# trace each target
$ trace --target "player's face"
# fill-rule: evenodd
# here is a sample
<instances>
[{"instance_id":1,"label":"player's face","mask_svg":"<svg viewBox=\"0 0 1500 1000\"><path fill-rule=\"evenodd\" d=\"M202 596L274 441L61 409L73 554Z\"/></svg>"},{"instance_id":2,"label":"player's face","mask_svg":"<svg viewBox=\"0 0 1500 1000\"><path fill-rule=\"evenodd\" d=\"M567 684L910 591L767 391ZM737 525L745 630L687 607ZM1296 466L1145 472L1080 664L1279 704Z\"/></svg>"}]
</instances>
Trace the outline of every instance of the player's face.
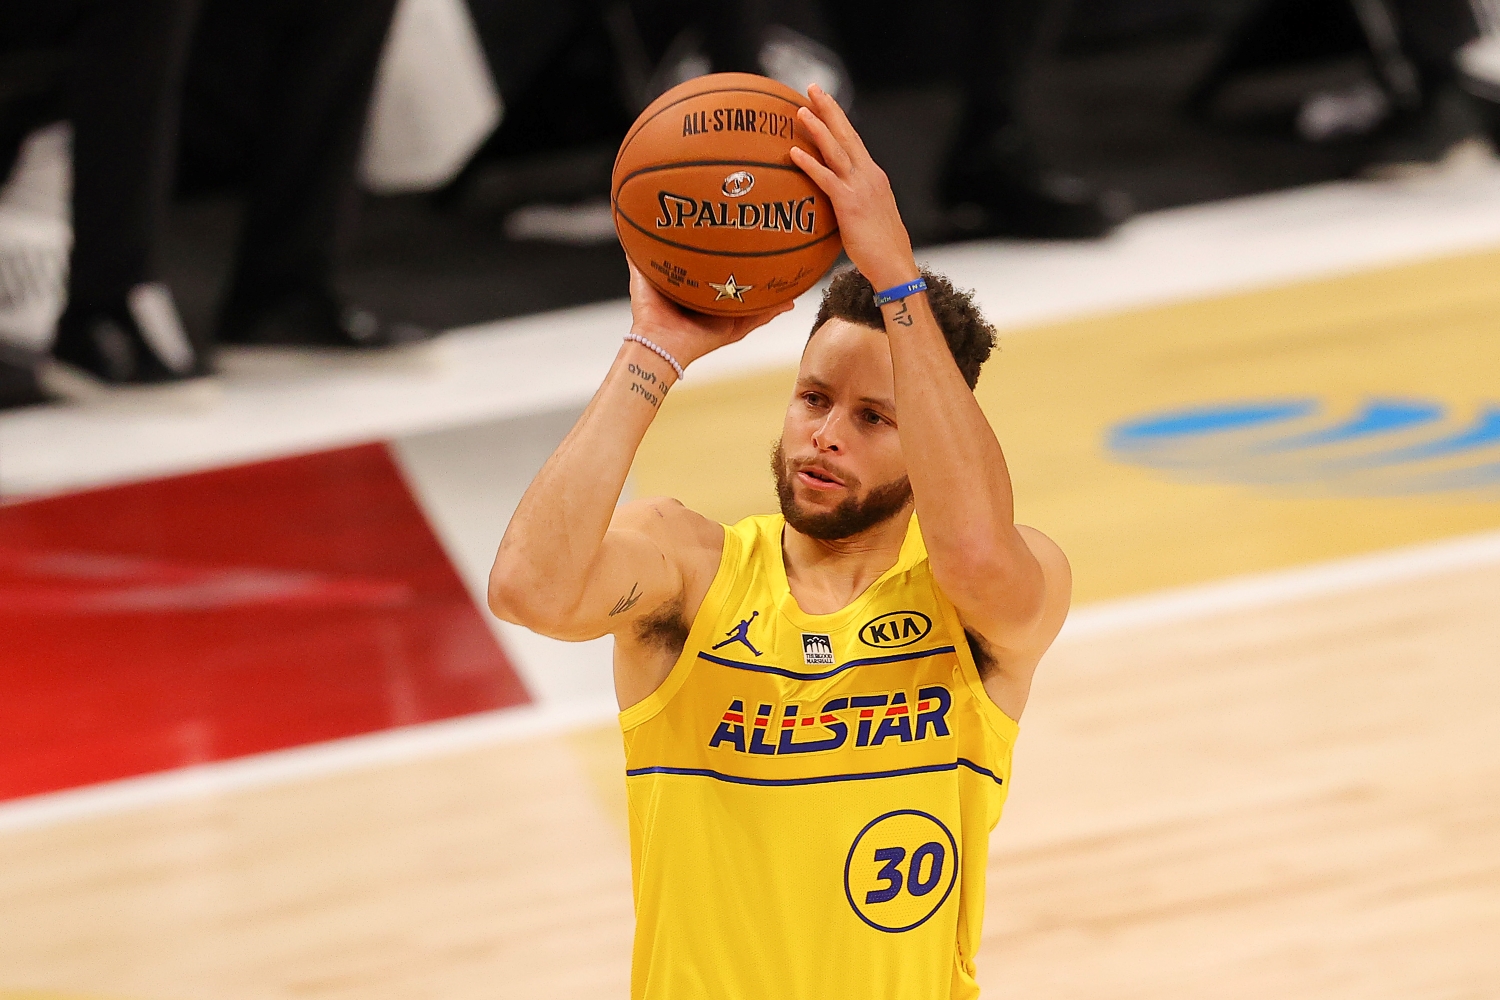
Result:
<instances>
[{"instance_id":1,"label":"player's face","mask_svg":"<svg viewBox=\"0 0 1500 1000\"><path fill-rule=\"evenodd\" d=\"M805 534L826 540L848 537L898 514L912 498L897 430L893 373L886 332L835 318L818 330L805 349L796 385L772 462L782 509L790 525Z\"/></svg>"}]
</instances>

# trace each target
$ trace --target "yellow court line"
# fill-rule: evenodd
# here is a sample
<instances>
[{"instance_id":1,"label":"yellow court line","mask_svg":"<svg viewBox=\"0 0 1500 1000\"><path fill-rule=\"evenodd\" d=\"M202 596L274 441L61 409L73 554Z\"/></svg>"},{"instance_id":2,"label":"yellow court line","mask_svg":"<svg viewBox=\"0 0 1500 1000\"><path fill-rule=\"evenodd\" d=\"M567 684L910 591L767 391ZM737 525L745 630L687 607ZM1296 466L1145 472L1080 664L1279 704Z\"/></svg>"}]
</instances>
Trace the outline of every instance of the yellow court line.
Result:
<instances>
[{"instance_id":1,"label":"yellow court line","mask_svg":"<svg viewBox=\"0 0 1500 1000\"><path fill-rule=\"evenodd\" d=\"M1183 481L1117 460L1104 447L1110 427L1143 414L1244 399L1314 398L1332 412L1353 411L1363 399L1393 397L1435 400L1460 415L1500 398L1500 252L1487 252L1273 289L1006 332L976 392L1006 448L1016 486L1018 519L1044 529L1063 545L1075 567L1075 601L1087 602L1391 548L1500 526L1500 505L1479 495L1452 494L1398 497L1327 496L1229 483ZM641 450L632 475L639 495L673 495L704 514L726 521L775 508L766 461L793 381L787 368L703 387L683 386L669 398Z\"/></svg>"}]
</instances>

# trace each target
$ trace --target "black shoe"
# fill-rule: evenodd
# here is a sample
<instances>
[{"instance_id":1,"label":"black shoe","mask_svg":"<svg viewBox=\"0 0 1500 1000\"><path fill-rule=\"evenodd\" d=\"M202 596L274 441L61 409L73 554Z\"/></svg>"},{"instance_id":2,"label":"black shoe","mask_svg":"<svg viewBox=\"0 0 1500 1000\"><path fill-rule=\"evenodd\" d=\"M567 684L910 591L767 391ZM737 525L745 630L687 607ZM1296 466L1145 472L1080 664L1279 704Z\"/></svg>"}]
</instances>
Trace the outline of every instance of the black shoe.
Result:
<instances>
[{"instance_id":1,"label":"black shoe","mask_svg":"<svg viewBox=\"0 0 1500 1000\"><path fill-rule=\"evenodd\" d=\"M411 323L384 321L368 310L342 302L330 292L286 294L267 303L248 305L232 302L220 313L219 340L224 343L261 345L337 347L359 349L379 349L419 343L433 338L438 331Z\"/></svg>"},{"instance_id":2,"label":"black shoe","mask_svg":"<svg viewBox=\"0 0 1500 1000\"><path fill-rule=\"evenodd\" d=\"M0 409L12 408L49 402L49 396L43 389L38 378L38 367L40 358L23 348L0 341Z\"/></svg>"},{"instance_id":3,"label":"black shoe","mask_svg":"<svg viewBox=\"0 0 1500 1000\"><path fill-rule=\"evenodd\" d=\"M1464 46L1457 57L1460 85L1472 98L1481 116L1492 143L1500 149L1500 35L1487 35Z\"/></svg>"},{"instance_id":4,"label":"black shoe","mask_svg":"<svg viewBox=\"0 0 1500 1000\"><path fill-rule=\"evenodd\" d=\"M967 145L952 156L940 189L941 199L951 211L954 225L963 235L978 237L1004 236L1049 239L1081 239L1103 237L1131 215L1132 209L1129 197L1119 191L1103 191L1087 181L1043 166L1030 144L1011 131L1003 131L984 141Z\"/></svg>"},{"instance_id":5,"label":"black shoe","mask_svg":"<svg viewBox=\"0 0 1500 1000\"><path fill-rule=\"evenodd\" d=\"M158 282L136 285L121 299L108 304L70 303L59 321L52 354L57 359L93 378L111 385L128 385L172 383L201 377L211 373L207 361L186 334L169 289Z\"/></svg>"},{"instance_id":6,"label":"black shoe","mask_svg":"<svg viewBox=\"0 0 1500 1000\"><path fill-rule=\"evenodd\" d=\"M1452 81L1432 87L1427 98L1419 107L1395 113L1371 136L1369 150L1360 169L1362 175L1373 178L1417 175L1444 168L1472 151L1482 157L1485 130L1477 100Z\"/></svg>"}]
</instances>

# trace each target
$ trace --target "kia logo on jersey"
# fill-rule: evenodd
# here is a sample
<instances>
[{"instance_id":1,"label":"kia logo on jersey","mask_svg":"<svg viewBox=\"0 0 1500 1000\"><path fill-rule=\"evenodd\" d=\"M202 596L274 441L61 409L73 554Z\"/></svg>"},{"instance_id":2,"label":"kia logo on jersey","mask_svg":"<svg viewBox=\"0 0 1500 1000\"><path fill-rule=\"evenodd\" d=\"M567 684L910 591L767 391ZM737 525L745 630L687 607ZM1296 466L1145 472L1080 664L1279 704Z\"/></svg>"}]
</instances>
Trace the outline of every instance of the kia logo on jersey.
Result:
<instances>
[{"instance_id":1,"label":"kia logo on jersey","mask_svg":"<svg viewBox=\"0 0 1500 1000\"><path fill-rule=\"evenodd\" d=\"M929 634L932 627L932 621L926 614L914 611L897 611L882 615L866 623L859 631L860 640L867 645L879 648L896 648L916 643Z\"/></svg>"}]
</instances>

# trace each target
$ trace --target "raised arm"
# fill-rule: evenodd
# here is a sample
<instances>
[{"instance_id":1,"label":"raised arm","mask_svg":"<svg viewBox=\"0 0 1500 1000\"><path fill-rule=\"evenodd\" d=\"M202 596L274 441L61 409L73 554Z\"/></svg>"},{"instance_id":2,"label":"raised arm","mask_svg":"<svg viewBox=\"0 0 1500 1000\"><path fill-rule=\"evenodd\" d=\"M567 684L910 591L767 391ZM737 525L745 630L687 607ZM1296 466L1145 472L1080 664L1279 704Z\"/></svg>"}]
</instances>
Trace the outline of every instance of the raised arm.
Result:
<instances>
[{"instance_id":1,"label":"raised arm","mask_svg":"<svg viewBox=\"0 0 1500 1000\"><path fill-rule=\"evenodd\" d=\"M637 449L677 375L665 359L642 344L627 339L584 413L529 486L504 534L489 579L489 608L499 617L559 639L580 640L621 632L681 597L686 563L716 527L671 501L651 500L616 506ZM791 304L753 316L729 319L684 312L667 300L631 267L632 332L660 346L685 366L712 350L738 340Z\"/></svg>"},{"instance_id":2,"label":"raised arm","mask_svg":"<svg viewBox=\"0 0 1500 1000\"><path fill-rule=\"evenodd\" d=\"M882 307L892 358L899 435L934 576L971 631L978 633L1001 677L987 685L1003 708L1019 710L1037 660L1059 630L1068 605L1071 581L1066 560L1055 544L1035 530L1017 528L1008 467L998 440L953 359L925 295L919 293ZM889 182L838 105L816 86L809 91L811 107L798 113L827 165L795 148L792 157L829 195L837 214L847 254L877 291L904 284L920 276Z\"/></svg>"}]
</instances>

